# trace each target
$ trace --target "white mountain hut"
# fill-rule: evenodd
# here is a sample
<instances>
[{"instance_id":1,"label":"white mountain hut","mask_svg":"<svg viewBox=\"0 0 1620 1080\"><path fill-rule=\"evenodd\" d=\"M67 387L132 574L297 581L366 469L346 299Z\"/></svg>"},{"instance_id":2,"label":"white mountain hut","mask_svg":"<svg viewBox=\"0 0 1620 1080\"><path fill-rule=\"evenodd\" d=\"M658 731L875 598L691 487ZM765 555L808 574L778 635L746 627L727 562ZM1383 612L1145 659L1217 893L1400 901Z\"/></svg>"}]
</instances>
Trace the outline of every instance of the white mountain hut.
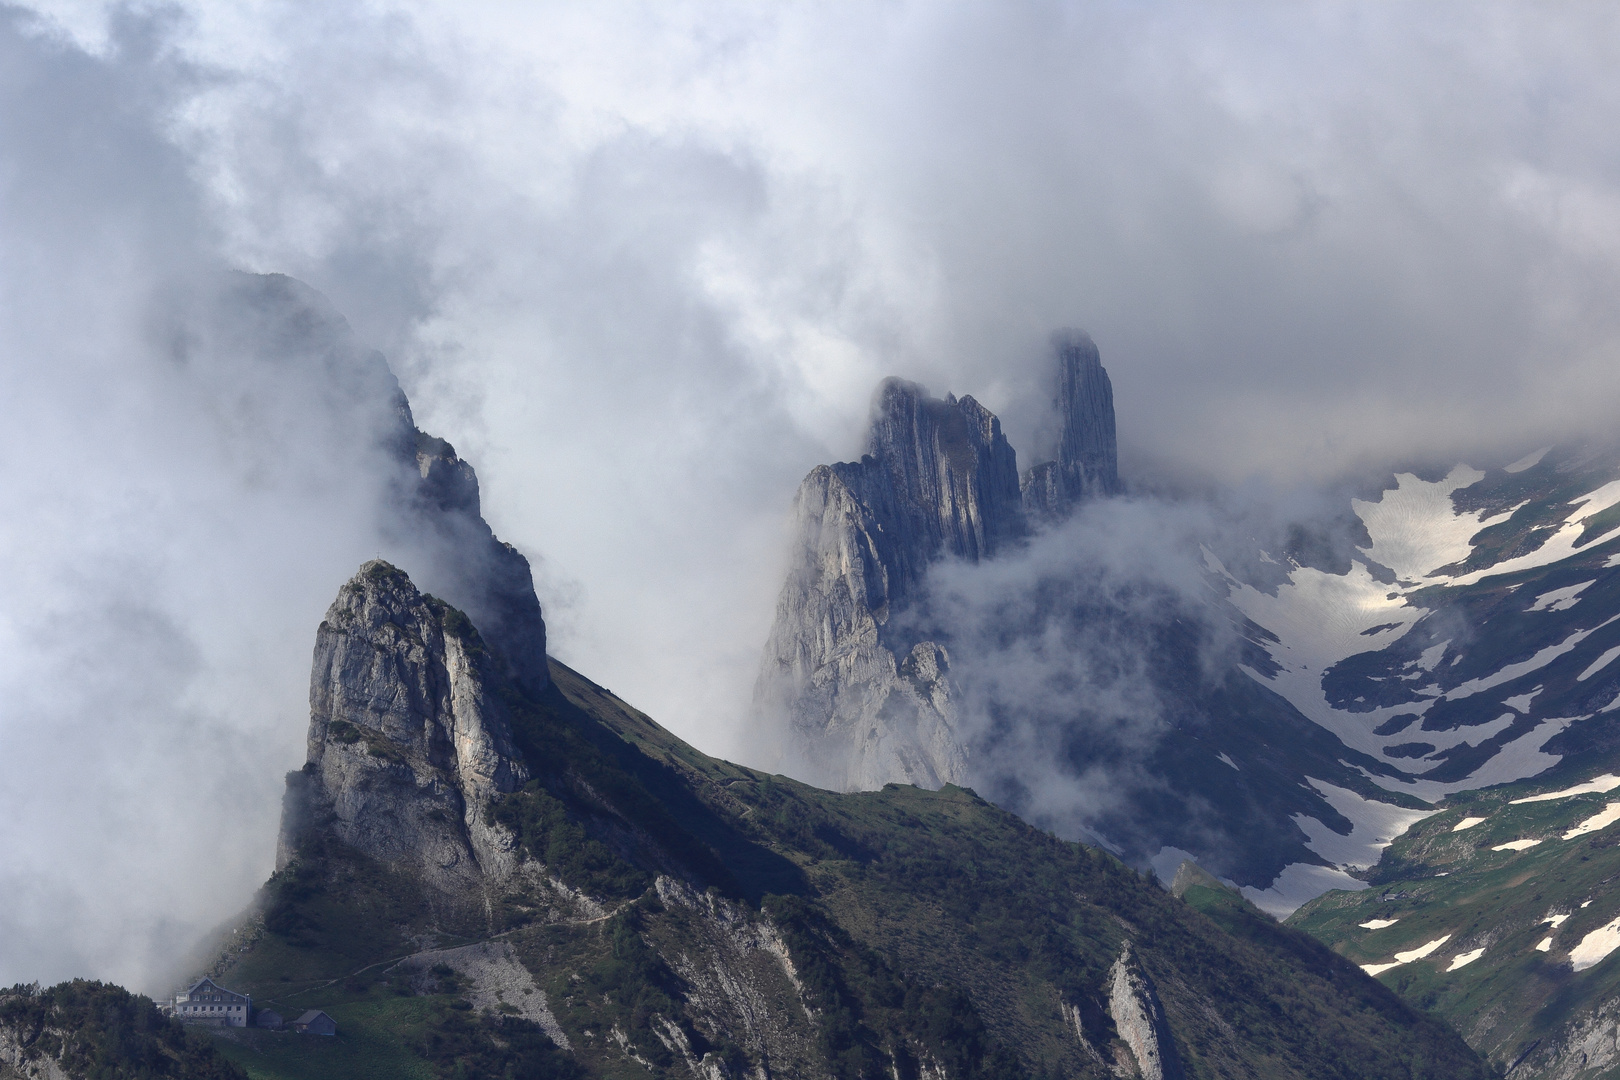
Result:
<instances>
[{"instance_id":1,"label":"white mountain hut","mask_svg":"<svg viewBox=\"0 0 1620 1080\"><path fill-rule=\"evenodd\" d=\"M208 978L203 978L174 997L173 1014L184 1022L233 1027L246 1027L252 1014L252 996L236 993L220 986Z\"/></svg>"}]
</instances>

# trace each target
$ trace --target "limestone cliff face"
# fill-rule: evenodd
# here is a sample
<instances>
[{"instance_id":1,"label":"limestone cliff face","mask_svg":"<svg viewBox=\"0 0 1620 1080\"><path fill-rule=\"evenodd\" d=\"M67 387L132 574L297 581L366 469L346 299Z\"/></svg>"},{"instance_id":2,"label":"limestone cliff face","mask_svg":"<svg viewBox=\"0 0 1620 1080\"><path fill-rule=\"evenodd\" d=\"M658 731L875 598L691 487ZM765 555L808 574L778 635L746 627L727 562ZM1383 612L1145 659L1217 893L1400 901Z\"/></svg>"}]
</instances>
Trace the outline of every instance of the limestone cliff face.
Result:
<instances>
[{"instance_id":1,"label":"limestone cliff face","mask_svg":"<svg viewBox=\"0 0 1620 1080\"><path fill-rule=\"evenodd\" d=\"M1070 332L1055 339L1058 378L1054 406L1062 425L1057 460L1037 465L1024 474L1021 483L1025 506L1035 515L1043 517L1063 516L1086 499L1116 495L1122 490L1118 475L1116 427L1111 380L1101 365L1099 351L1090 337L1082 332Z\"/></svg>"},{"instance_id":2,"label":"limestone cliff face","mask_svg":"<svg viewBox=\"0 0 1620 1080\"><path fill-rule=\"evenodd\" d=\"M1181 1080L1184 1076L1163 1008L1153 983L1132 955L1128 943L1109 972L1109 1010L1120 1037L1130 1049L1139 1076L1144 1080Z\"/></svg>"},{"instance_id":3,"label":"limestone cliff face","mask_svg":"<svg viewBox=\"0 0 1620 1080\"><path fill-rule=\"evenodd\" d=\"M386 563L374 560L344 586L318 629L311 681L311 714L306 767L291 776L278 862L285 865L313 829L363 854L411 873L442 895L471 899L511 875L517 863L516 842L505 830L485 822L484 810L493 799L524 784L529 774L513 742L509 718L498 689L505 674L470 621L460 611L418 591L406 575Z\"/></svg>"},{"instance_id":4,"label":"limestone cliff face","mask_svg":"<svg viewBox=\"0 0 1620 1080\"><path fill-rule=\"evenodd\" d=\"M788 719L801 760L792 764L822 782L846 789L876 788L892 780L934 787L964 779L965 758L952 726L947 651L929 640L912 640L894 618L916 594L929 565L941 558L985 559L1015 538L1021 529L1016 458L995 417L970 397L934 399L918 385L891 378L879 386L867 454L858 462L818 467L804 481L793 505L799 546L781 596L756 695L761 708Z\"/></svg>"},{"instance_id":5,"label":"limestone cliff face","mask_svg":"<svg viewBox=\"0 0 1620 1080\"><path fill-rule=\"evenodd\" d=\"M784 767L811 780L846 790L878 788L891 781L933 787L966 781L968 763L953 711L949 652L905 615L919 598L929 566L949 557L975 562L993 557L1027 533L1034 513L1047 517L1065 512L1084 499L1119 491L1111 389L1089 338L1077 336L1059 342L1059 398L1064 434L1060 459L1020 482L1015 454L996 417L971 397L935 399L918 385L893 378L882 383L875 398L868 451L859 461L816 467L802 483L793 506L796 542L756 687L756 710L769 722L785 723L792 747Z\"/></svg>"}]
</instances>

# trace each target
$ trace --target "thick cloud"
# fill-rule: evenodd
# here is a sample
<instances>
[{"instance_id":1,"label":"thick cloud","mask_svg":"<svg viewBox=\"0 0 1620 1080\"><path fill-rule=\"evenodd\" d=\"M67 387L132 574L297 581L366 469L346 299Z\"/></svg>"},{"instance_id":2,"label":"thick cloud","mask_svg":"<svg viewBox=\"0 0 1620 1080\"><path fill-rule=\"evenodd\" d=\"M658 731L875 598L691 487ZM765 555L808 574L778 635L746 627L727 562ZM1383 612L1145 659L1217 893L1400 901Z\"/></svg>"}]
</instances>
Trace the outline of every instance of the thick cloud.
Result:
<instances>
[{"instance_id":1,"label":"thick cloud","mask_svg":"<svg viewBox=\"0 0 1620 1080\"><path fill-rule=\"evenodd\" d=\"M776 588L781 520L795 483L816 462L857 454L870 387L891 372L983 399L1027 448L1038 426L1046 335L1057 325L1088 326L1114 378L1127 473L1163 478L1311 480L1373 458L1497 449L1604 422L1620 402L1613 296L1620 245L1615 13L1601 5L813 4L321 4L266 1L153 8L42 2L45 22L5 17L0 68L0 527L7 830L2 839L13 925L41 929L116 894L130 921L27 956L8 946L0 978L81 970L134 978L158 939L226 911L265 868L279 772L297 763L309 635L338 581L373 542L351 504L372 489L292 452L302 431L236 410L246 374L228 364L212 389L172 367L151 314L217 262L296 275L327 293L399 372L424 427L447 437L478 467L495 530L536 557L556 651L712 751L732 746ZM241 809L233 843L187 831L177 799L200 782Z\"/></svg>"}]
</instances>

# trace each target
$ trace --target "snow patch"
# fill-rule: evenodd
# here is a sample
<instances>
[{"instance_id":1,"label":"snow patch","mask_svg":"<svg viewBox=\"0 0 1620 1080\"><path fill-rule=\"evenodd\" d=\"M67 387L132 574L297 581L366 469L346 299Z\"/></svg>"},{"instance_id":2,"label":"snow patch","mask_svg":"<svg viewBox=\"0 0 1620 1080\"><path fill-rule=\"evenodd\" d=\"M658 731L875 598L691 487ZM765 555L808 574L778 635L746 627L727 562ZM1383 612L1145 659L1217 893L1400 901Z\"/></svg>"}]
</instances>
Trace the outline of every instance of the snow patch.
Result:
<instances>
[{"instance_id":1,"label":"snow patch","mask_svg":"<svg viewBox=\"0 0 1620 1080\"><path fill-rule=\"evenodd\" d=\"M1473 549L1470 540L1479 530L1483 518L1478 514L1457 515L1451 497L1453 492L1481 480L1485 473L1460 464L1439 482L1425 482L1409 472L1396 475L1397 488L1383 492L1377 503L1352 500L1352 509L1363 521L1373 542L1368 555L1404 579L1415 580L1430 576L1436 568L1466 559Z\"/></svg>"},{"instance_id":2,"label":"snow patch","mask_svg":"<svg viewBox=\"0 0 1620 1080\"><path fill-rule=\"evenodd\" d=\"M1555 929L1560 926L1570 917L1568 913L1562 913L1554 914L1551 913L1540 922L1552 925Z\"/></svg>"},{"instance_id":3,"label":"snow patch","mask_svg":"<svg viewBox=\"0 0 1620 1080\"><path fill-rule=\"evenodd\" d=\"M1576 631L1559 643L1542 649L1525 661L1506 665L1490 675L1462 684L1445 693L1447 698L1453 700L1474 695L1479 692L1513 680L1542 667L1572 650L1592 634L1620 618L1619 614L1589 630Z\"/></svg>"},{"instance_id":4,"label":"snow patch","mask_svg":"<svg viewBox=\"0 0 1620 1080\"><path fill-rule=\"evenodd\" d=\"M1425 958L1440 948L1453 935L1447 934L1413 950L1395 953L1392 963L1361 965L1366 974L1375 975L1401 965Z\"/></svg>"},{"instance_id":5,"label":"snow patch","mask_svg":"<svg viewBox=\"0 0 1620 1080\"><path fill-rule=\"evenodd\" d=\"M1417 662L1417 666L1426 671L1432 671L1434 667L1451 643L1447 640L1424 650Z\"/></svg>"},{"instance_id":6,"label":"snow patch","mask_svg":"<svg viewBox=\"0 0 1620 1080\"><path fill-rule=\"evenodd\" d=\"M1364 869L1375 865L1391 842L1413 824L1438 812L1434 809L1416 810L1367 799L1354 792L1307 776L1308 781L1329 804L1353 824L1349 835L1339 834L1317 819L1300 814L1293 818L1307 837L1307 846L1334 865L1350 869Z\"/></svg>"},{"instance_id":7,"label":"snow patch","mask_svg":"<svg viewBox=\"0 0 1620 1080\"><path fill-rule=\"evenodd\" d=\"M1525 610L1529 612L1546 611L1554 612L1562 611L1574 606L1580 594L1595 583L1595 578L1584 582L1539 594L1532 605Z\"/></svg>"},{"instance_id":8,"label":"snow patch","mask_svg":"<svg viewBox=\"0 0 1620 1080\"><path fill-rule=\"evenodd\" d=\"M1605 668L1618 657L1620 657L1620 645L1610 649L1604 653L1577 677L1577 681L1584 681Z\"/></svg>"},{"instance_id":9,"label":"snow patch","mask_svg":"<svg viewBox=\"0 0 1620 1080\"><path fill-rule=\"evenodd\" d=\"M1511 474L1515 474L1526 470L1538 464L1542 459L1553 447L1547 446L1529 454L1513 463L1505 467L1504 471Z\"/></svg>"},{"instance_id":10,"label":"snow patch","mask_svg":"<svg viewBox=\"0 0 1620 1080\"><path fill-rule=\"evenodd\" d=\"M1491 851L1512 851L1517 852L1526 850L1543 842L1539 839L1531 839L1527 838L1516 840L1493 846Z\"/></svg>"},{"instance_id":11,"label":"snow patch","mask_svg":"<svg viewBox=\"0 0 1620 1080\"><path fill-rule=\"evenodd\" d=\"M1167 846L1160 849L1158 853L1149 859L1149 864L1161 885L1168 888L1175 877L1177 871L1184 861L1198 862L1198 856L1181 848Z\"/></svg>"},{"instance_id":12,"label":"snow patch","mask_svg":"<svg viewBox=\"0 0 1620 1080\"><path fill-rule=\"evenodd\" d=\"M1486 817L1465 817L1452 828L1451 832L1460 832L1478 825L1486 821Z\"/></svg>"},{"instance_id":13,"label":"snow patch","mask_svg":"<svg viewBox=\"0 0 1620 1080\"><path fill-rule=\"evenodd\" d=\"M1457 791L1470 790L1512 782L1534 776L1557 764L1562 758L1542 751L1543 746L1579 717L1561 717L1546 719L1529 731L1503 746L1483 765L1464 780L1452 782L1425 781L1419 778L1403 781L1368 774L1371 781L1386 789L1404 791L1426 801L1435 801Z\"/></svg>"},{"instance_id":14,"label":"snow patch","mask_svg":"<svg viewBox=\"0 0 1620 1080\"><path fill-rule=\"evenodd\" d=\"M1620 802L1610 802L1601 812L1583 821L1567 832L1561 837L1566 841L1586 834L1599 831L1620 820Z\"/></svg>"},{"instance_id":15,"label":"snow patch","mask_svg":"<svg viewBox=\"0 0 1620 1080\"><path fill-rule=\"evenodd\" d=\"M1485 947L1473 950L1456 955L1445 971L1449 973L1457 970L1479 959L1486 952Z\"/></svg>"},{"instance_id":16,"label":"snow patch","mask_svg":"<svg viewBox=\"0 0 1620 1080\"><path fill-rule=\"evenodd\" d=\"M1543 691L1544 686L1538 686L1528 693L1509 698L1504 700L1504 705L1521 713L1527 713L1534 698Z\"/></svg>"},{"instance_id":17,"label":"snow patch","mask_svg":"<svg viewBox=\"0 0 1620 1080\"><path fill-rule=\"evenodd\" d=\"M1571 964L1576 972L1595 966L1620 946L1620 917L1609 923L1587 934L1570 952Z\"/></svg>"},{"instance_id":18,"label":"snow patch","mask_svg":"<svg viewBox=\"0 0 1620 1080\"><path fill-rule=\"evenodd\" d=\"M1606 793L1620 786L1620 777L1612 774L1604 774L1584 783L1568 788L1513 800L1509 805L1516 805L1557 800L1587 793Z\"/></svg>"},{"instance_id":19,"label":"snow patch","mask_svg":"<svg viewBox=\"0 0 1620 1080\"><path fill-rule=\"evenodd\" d=\"M1217 755L1218 759L1235 770L1241 771L1239 767L1226 753L1223 752Z\"/></svg>"},{"instance_id":20,"label":"snow patch","mask_svg":"<svg viewBox=\"0 0 1620 1080\"><path fill-rule=\"evenodd\" d=\"M1547 952L1550 951L1554 939L1552 936L1548 936L1538 943L1535 947L1537 951Z\"/></svg>"},{"instance_id":21,"label":"snow patch","mask_svg":"<svg viewBox=\"0 0 1620 1080\"><path fill-rule=\"evenodd\" d=\"M1400 920L1396 919L1375 919L1359 924L1360 928L1375 930L1385 928L1396 924Z\"/></svg>"}]
</instances>

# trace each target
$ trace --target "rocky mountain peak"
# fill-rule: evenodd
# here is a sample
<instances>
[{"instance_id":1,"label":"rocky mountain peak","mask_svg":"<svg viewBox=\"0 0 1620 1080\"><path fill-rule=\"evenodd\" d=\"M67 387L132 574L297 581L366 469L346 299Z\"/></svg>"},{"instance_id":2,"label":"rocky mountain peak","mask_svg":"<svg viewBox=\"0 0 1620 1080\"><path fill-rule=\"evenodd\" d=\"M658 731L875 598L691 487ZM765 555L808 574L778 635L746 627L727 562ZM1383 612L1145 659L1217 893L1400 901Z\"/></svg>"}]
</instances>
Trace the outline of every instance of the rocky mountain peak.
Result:
<instances>
[{"instance_id":1,"label":"rocky mountain peak","mask_svg":"<svg viewBox=\"0 0 1620 1080\"><path fill-rule=\"evenodd\" d=\"M1016 456L996 417L971 397L937 399L916 383L890 377L880 384L874 399L867 453L858 461L819 467L804 480L794 503L801 545L781 598L755 697L762 710L788 719L808 770L833 787L879 787L891 779L936 786L962 778L965 763L949 722L948 655L931 641L912 640L894 617L916 597L929 566L947 556L975 561L992 556L1020 536L1024 528Z\"/></svg>"},{"instance_id":2,"label":"rocky mountain peak","mask_svg":"<svg viewBox=\"0 0 1620 1080\"><path fill-rule=\"evenodd\" d=\"M1054 338L1057 373L1057 388L1053 404L1062 425L1057 460L1038 465L1026 472L1021 481L1025 505L1036 515L1062 515L1086 499L1119 494L1122 490L1118 475L1116 426L1111 380L1101 364L1098 347L1086 332L1067 330Z\"/></svg>"},{"instance_id":3,"label":"rocky mountain peak","mask_svg":"<svg viewBox=\"0 0 1620 1080\"><path fill-rule=\"evenodd\" d=\"M967 759L951 717L950 653L898 614L918 600L929 566L948 557L975 562L995 556L1027 534L1031 519L1060 515L1082 500L1119 491L1111 387L1089 336L1072 334L1057 339L1057 406L1064 420L1060 458L1019 479L1016 455L995 415L970 396L935 398L917 383L889 377L876 390L866 454L858 461L818 467L802 483L793 507L799 541L781 596L756 689L756 705L764 715L787 722L800 759L789 765L836 788L870 788L894 781L932 786L964 779Z\"/></svg>"},{"instance_id":4,"label":"rocky mountain peak","mask_svg":"<svg viewBox=\"0 0 1620 1080\"><path fill-rule=\"evenodd\" d=\"M513 741L510 718L499 690L505 675L471 621L460 611L418 590L406 574L385 562L371 561L343 586L318 629L311 680L307 765L290 777L278 863L285 865L312 828L382 863L413 869L444 894L458 895L481 890L486 878L505 876L515 862L513 838L485 820L484 809L497 795L518 789L529 774Z\"/></svg>"},{"instance_id":5,"label":"rocky mountain peak","mask_svg":"<svg viewBox=\"0 0 1620 1080\"><path fill-rule=\"evenodd\" d=\"M837 466L848 482L861 491L876 514L889 519L885 524L900 531L905 550L895 552L894 569L901 571L904 588L914 584L918 574L935 556L948 555L975 560L989 556L1018 530L1017 509L1019 502L1016 455L1001 431L999 420L971 397L936 399L918 384L890 377L881 383L875 396L867 454L858 465Z\"/></svg>"}]
</instances>

